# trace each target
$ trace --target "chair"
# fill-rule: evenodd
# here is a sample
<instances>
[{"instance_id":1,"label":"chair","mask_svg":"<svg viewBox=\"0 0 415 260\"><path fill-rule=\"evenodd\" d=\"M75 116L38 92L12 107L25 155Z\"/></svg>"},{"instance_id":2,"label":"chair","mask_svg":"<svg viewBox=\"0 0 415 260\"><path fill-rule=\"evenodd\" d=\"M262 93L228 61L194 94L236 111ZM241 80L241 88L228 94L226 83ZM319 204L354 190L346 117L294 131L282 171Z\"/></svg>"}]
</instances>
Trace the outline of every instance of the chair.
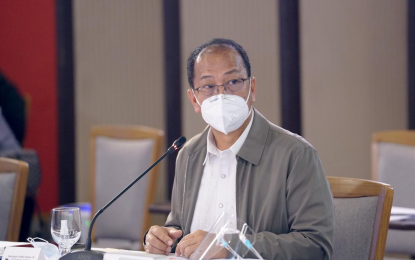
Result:
<instances>
[{"instance_id":1,"label":"chair","mask_svg":"<svg viewBox=\"0 0 415 260\"><path fill-rule=\"evenodd\" d=\"M0 241L18 241L20 228L23 209L26 190L28 174L28 164L24 162L16 160L4 158L0 158L0 236Z\"/></svg>"},{"instance_id":2,"label":"chair","mask_svg":"<svg viewBox=\"0 0 415 260\"><path fill-rule=\"evenodd\" d=\"M36 196L41 179L40 163L38 155L35 150L27 149L23 149L19 150L12 150L0 152L0 157L4 157L21 161L28 163L29 167L26 192L24 203L19 240L24 242L30 235L31 226L34 210L37 206Z\"/></svg>"},{"instance_id":3,"label":"chair","mask_svg":"<svg viewBox=\"0 0 415 260\"><path fill-rule=\"evenodd\" d=\"M393 196L393 190L390 185L373 181L350 178L334 177L328 177L334 199L335 211L335 234L333 255L331 260L356 260L360 259L379 260L383 259L385 245Z\"/></svg>"},{"instance_id":4,"label":"chair","mask_svg":"<svg viewBox=\"0 0 415 260\"><path fill-rule=\"evenodd\" d=\"M372 179L391 184L394 188L395 192L393 206L415 208L415 191L414 187L415 179L415 131L403 130L405 131L393 131L377 132L372 135ZM388 234L388 238L386 244L386 253L400 253L415 256L415 231L399 230L395 230L389 229Z\"/></svg>"},{"instance_id":5,"label":"chair","mask_svg":"<svg viewBox=\"0 0 415 260\"><path fill-rule=\"evenodd\" d=\"M97 126L92 129L90 142L91 150L90 194L93 214L103 207L161 156L161 152L164 135L163 130L140 126ZM99 217L95 224L92 236L94 246L103 248L110 247L137 250L141 249L141 240L145 232L152 225L148 207L154 201L157 182L158 165L154 168Z\"/></svg>"}]
</instances>

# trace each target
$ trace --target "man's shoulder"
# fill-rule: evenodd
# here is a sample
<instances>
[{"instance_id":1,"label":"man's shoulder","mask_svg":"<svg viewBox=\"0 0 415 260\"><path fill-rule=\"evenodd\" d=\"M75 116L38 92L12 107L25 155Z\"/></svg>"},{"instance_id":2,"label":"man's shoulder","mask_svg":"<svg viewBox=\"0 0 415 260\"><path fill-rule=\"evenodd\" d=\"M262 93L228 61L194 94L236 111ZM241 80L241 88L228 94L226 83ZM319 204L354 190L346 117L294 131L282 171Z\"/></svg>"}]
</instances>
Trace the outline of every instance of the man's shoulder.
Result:
<instances>
[{"instance_id":1,"label":"man's shoulder","mask_svg":"<svg viewBox=\"0 0 415 260\"><path fill-rule=\"evenodd\" d=\"M302 151L314 151L313 146L302 137L272 123L263 116L259 111L255 110L255 114L253 124L243 145L238 153L239 156L248 161L256 165L261 161L263 157L273 160L276 155L281 159L283 155L292 158L293 155L299 154Z\"/></svg>"},{"instance_id":2,"label":"man's shoulder","mask_svg":"<svg viewBox=\"0 0 415 260\"><path fill-rule=\"evenodd\" d=\"M273 146L283 149L298 150L303 150L307 148L312 148L310 149L315 150L314 148L306 139L299 135L281 127L271 122L261 115L267 121L269 126L269 130L267 138L267 142L271 148Z\"/></svg>"},{"instance_id":3,"label":"man's shoulder","mask_svg":"<svg viewBox=\"0 0 415 260\"><path fill-rule=\"evenodd\" d=\"M285 142L290 143L293 145L298 146L304 148L314 148L305 138L300 135L297 134L285 129L270 122L270 130L272 137L279 139L281 141Z\"/></svg>"}]
</instances>

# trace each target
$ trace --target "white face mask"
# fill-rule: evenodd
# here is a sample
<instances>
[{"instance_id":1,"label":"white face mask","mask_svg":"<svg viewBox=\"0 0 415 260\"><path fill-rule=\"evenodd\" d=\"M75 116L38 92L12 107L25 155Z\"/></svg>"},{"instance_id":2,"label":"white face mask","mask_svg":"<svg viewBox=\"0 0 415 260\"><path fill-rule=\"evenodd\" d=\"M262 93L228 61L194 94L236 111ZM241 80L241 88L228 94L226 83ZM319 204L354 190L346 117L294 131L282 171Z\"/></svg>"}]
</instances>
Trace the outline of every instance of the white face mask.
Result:
<instances>
[{"instance_id":1,"label":"white face mask","mask_svg":"<svg viewBox=\"0 0 415 260\"><path fill-rule=\"evenodd\" d=\"M34 248L41 248L41 250L48 260L55 260L59 259L59 250L57 246L53 244L52 244L45 240L41 238L30 238L30 237L26 240L29 241L31 243ZM37 240L42 240L40 241L35 241Z\"/></svg>"},{"instance_id":2,"label":"white face mask","mask_svg":"<svg viewBox=\"0 0 415 260\"><path fill-rule=\"evenodd\" d=\"M206 99L202 102L201 108L202 112L202 116L206 123L215 129L227 135L227 134L236 130L242 125L249 116L250 112L247 102L249 98L251 90L251 86L250 85L248 97L246 101L241 97L236 95L220 94L210 97ZM196 97L197 102L200 106L200 104Z\"/></svg>"}]
</instances>

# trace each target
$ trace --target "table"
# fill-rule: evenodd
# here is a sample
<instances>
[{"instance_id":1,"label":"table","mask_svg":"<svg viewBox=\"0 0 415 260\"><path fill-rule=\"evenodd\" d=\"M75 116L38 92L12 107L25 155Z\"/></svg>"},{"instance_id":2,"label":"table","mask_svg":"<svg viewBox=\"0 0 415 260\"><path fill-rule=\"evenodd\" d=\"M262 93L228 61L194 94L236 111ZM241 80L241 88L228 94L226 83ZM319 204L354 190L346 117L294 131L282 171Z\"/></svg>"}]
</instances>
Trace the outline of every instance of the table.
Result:
<instances>
[{"instance_id":1,"label":"table","mask_svg":"<svg viewBox=\"0 0 415 260\"><path fill-rule=\"evenodd\" d=\"M412 218L403 220L391 221L389 223L389 229L394 230L405 230L410 231L410 230L414 231L415 229L415 216Z\"/></svg>"},{"instance_id":2,"label":"table","mask_svg":"<svg viewBox=\"0 0 415 260\"><path fill-rule=\"evenodd\" d=\"M412 208L400 207L393 206L391 210L391 219L389 223L389 229L396 230L415 230L415 209ZM402 218L400 219L393 219L394 217L397 218Z\"/></svg>"}]
</instances>

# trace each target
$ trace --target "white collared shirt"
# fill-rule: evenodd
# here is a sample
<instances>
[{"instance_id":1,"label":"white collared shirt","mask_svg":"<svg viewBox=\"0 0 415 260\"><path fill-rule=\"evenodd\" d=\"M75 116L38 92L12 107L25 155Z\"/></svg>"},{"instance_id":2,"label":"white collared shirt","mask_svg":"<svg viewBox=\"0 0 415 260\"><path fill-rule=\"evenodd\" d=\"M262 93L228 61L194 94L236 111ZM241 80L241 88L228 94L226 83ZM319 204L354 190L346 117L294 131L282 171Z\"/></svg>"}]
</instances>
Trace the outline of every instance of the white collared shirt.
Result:
<instances>
[{"instance_id":1,"label":"white collared shirt","mask_svg":"<svg viewBox=\"0 0 415 260\"><path fill-rule=\"evenodd\" d=\"M235 143L228 149L224 151L220 151L216 146L213 134L210 129L207 136L207 153L204 163L204 170L199 191L194 213L190 233L199 230L209 231L215 222L223 212L229 216L233 216L231 220L231 227L236 229L236 175L237 163L236 156L246 139L252 125L254 113L251 109L252 116L250 122L244 131Z\"/></svg>"}]
</instances>

